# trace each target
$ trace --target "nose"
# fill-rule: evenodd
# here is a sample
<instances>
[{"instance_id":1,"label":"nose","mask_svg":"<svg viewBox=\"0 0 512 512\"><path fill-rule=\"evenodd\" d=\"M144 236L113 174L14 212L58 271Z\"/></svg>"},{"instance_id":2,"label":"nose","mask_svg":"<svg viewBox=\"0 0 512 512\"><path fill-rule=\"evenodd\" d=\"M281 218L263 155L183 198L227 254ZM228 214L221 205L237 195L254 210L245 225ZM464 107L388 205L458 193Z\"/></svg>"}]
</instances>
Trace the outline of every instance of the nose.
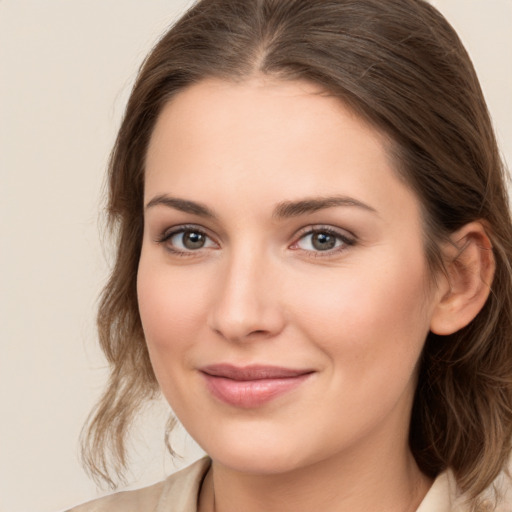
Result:
<instances>
[{"instance_id":1,"label":"nose","mask_svg":"<svg viewBox=\"0 0 512 512\"><path fill-rule=\"evenodd\" d=\"M258 339L265 339L274 337L282 331L285 325L284 313L280 300L279 276L275 268L260 254L245 252L232 255L223 262L223 269L216 277L216 285L209 316L209 327L224 339L235 342L241 342Z\"/></svg>"}]
</instances>

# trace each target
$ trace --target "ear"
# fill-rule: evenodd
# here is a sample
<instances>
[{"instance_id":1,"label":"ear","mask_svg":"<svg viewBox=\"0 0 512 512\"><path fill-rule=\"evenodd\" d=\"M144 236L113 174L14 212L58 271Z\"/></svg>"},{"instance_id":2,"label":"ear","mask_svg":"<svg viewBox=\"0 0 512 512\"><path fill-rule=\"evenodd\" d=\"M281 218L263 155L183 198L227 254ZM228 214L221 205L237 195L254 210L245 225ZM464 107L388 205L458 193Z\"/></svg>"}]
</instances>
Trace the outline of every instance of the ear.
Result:
<instances>
[{"instance_id":1,"label":"ear","mask_svg":"<svg viewBox=\"0 0 512 512\"><path fill-rule=\"evenodd\" d=\"M476 221L466 225L451 235L451 243L447 244L443 250L446 272L441 278L445 281L439 288L440 295L431 318L430 330L435 334L448 335L460 330L471 322L483 307L489 295L495 269L495 262L491 243L482 222Z\"/></svg>"}]
</instances>

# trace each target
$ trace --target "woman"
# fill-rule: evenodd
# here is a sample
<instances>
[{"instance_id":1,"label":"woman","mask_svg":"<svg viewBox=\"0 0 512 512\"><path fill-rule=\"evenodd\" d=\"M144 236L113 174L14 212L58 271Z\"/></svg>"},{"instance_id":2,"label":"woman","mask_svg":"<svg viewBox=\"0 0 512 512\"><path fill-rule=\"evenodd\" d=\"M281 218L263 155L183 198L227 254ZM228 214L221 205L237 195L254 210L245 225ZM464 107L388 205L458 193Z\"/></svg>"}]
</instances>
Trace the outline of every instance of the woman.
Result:
<instances>
[{"instance_id":1,"label":"woman","mask_svg":"<svg viewBox=\"0 0 512 512\"><path fill-rule=\"evenodd\" d=\"M99 325L102 347L112 367L110 384L89 425L85 459L94 474L109 482L126 467L124 440L129 423L143 402L162 392L183 425L210 456L155 486L102 499L74 510L285 511L408 511L490 510L512 510L503 471L509 457L512 432L511 253L512 228L504 182L504 172L483 97L470 61L454 31L434 8L420 0L332 0L204 0L197 3L158 43L140 70L111 159L109 213L118 236L117 261L100 308Z\"/></svg>"}]
</instances>

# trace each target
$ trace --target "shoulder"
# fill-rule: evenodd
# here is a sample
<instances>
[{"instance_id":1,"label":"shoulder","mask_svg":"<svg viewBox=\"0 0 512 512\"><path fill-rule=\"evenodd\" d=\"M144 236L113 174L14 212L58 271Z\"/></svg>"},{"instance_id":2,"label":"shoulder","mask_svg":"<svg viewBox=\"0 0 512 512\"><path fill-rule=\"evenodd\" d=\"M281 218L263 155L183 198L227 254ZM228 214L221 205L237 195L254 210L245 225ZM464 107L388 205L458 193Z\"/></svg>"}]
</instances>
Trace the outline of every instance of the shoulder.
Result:
<instances>
[{"instance_id":1,"label":"shoulder","mask_svg":"<svg viewBox=\"0 0 512 512\"><path fill-rule=\"evenodd\" d=\"M210 459L205 457L182 470L171 475L165 480L150 486L135 490L119 492L72 508L67 512L156 512L178 510L182 512L195 512L196 510L198 492L203 479L210 465Z\"/></svg>"},{"instance_id":2,"label":"shoulder","mask_svg":"<svg viewBox=\"0 0 512 512\"><path fill-rule=\"evenodd\" d=\"M454 476L452 472L448 470L438 476L416 512L512 512L512 488L510 479L503 473L498 477L492 485L477 498L476 502L471 503L467 496L460 493Z\"/></svg>"},{"instance_id":3,"label":"shoulder","mask_svg":"<svg viewBox=\"0 0 512 512\"><path fill-rule=\"evenodd\" d=\"M151 511L155 510L167 480L144 488L130 491L120 492L94 500L71 509L67 512L100 512L107 511L112 512Z\"/></svg>"}]
</instances>

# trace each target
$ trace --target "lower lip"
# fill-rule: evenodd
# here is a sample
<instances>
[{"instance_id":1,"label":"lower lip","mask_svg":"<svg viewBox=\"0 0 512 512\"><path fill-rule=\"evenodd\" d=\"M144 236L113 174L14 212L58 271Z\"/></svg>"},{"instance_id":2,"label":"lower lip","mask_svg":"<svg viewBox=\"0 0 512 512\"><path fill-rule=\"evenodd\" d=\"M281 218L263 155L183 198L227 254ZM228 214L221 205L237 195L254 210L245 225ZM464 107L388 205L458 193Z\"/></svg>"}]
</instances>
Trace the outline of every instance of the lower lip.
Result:
<instances>
[{"instance_id":1,"label":"lower lip","mask_svg":"<svg viewBox=\"0 0 512 512\"><path fill-rule=\"evenodd\" d=\"M263 405L284 394L293 390L299 386L310 377L311 373L296 376L296 377L277 378L243 381L215 376L203 373L209 391L218 399L232 406L240 408L254 408Z\"/></svg>"}]
</instances>

